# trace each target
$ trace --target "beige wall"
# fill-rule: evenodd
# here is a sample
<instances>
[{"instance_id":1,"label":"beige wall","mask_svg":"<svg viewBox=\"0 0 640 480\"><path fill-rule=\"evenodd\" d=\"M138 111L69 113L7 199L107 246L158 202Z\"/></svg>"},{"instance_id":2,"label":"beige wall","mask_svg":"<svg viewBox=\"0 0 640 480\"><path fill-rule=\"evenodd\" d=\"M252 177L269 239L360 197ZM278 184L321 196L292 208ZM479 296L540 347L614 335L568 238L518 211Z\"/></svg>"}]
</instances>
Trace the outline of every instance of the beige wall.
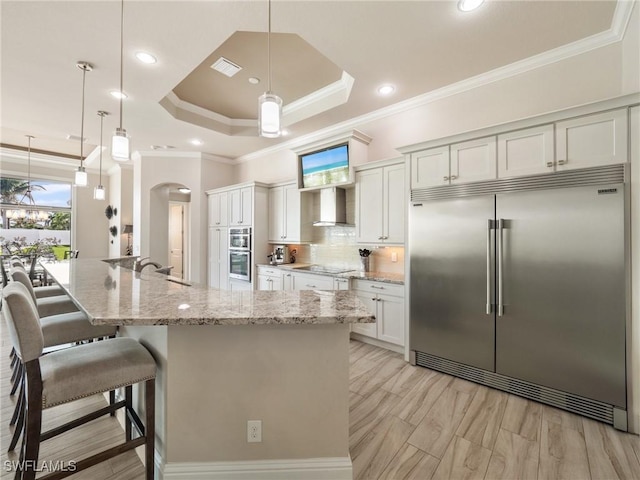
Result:
<instances>
[{"instance_id":1,"label":"beige wall","mask_svg":"<svg viewBox=\"0 0 640 480\"><path fill-rule=\"evenodd\" d=\"M175 154L167 155L142 153L135 156L134 161L133 201L134 233L134 255L149 256L155 261L166 265L168 238L168 193L156 188L168 184L180 184L191 189L189 250L191 254L191 260L189 265L190 279L197 282L206 283L207 207L206 190L233 183L232 166L203 157L199 154Z\"/></svg>"},{"instance_id":2,"label":"beige wall","mask_svg":"<svg viewBox=\"0 0 640 480\"><path fill-rule=\"evenodd\" d=\"M622 89L623 93L633 93L640 90L640 2L636 1L634 7L623 43L622 48L623 75L622 82Z\"/></svg>"},{"instance_id":3,"label":"beige wall","mask_svg":"<svg viewBox=\"0 0 640 480\"><path fill-rule=\"evenodd\" d=\"M109 258L115 258L120 257L125 255L127 243L127 235L122 234L125 225L133 223L133 168L123 168L118 164L109 171L109 180L107 188L107 197L108 203L114 207L118 208L118 215L112 219L112 223L118 227L118 236L109 242Z\"/></svg>"},{"instance_id":4,"label":"beige wall","mask_svg":"<svg viewBox=\"0 0 640 480\"><path fill-rule=\"evenodd\" d=\"M286 325L268 326L253 325L249 326L211 326L169 327L168 344L169 357L167 377L169 387L167 401L167 462L226 462L262 459L297 459L348 456L348 325ZM263 443L246 443L247 420L262 420Z\"/></svg>"}]
</instances>

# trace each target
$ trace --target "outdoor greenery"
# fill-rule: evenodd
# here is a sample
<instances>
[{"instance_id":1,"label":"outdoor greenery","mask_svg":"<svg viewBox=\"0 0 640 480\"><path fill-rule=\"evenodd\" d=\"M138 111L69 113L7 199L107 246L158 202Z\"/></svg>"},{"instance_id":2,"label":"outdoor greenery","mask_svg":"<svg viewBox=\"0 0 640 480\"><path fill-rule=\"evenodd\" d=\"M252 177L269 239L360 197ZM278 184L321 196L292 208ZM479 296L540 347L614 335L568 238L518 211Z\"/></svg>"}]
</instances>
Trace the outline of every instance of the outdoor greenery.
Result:
<instances>
[{"instance_id":1,"label":"outdoor greenery","mask_svg":"<svg viewBox=\"0 0 640 480\"><path fill-rule=\"evenodd\" d=\"M0 245L2 249L2 254L17 255L31 254L37 257L49 255L53 255L58 248L62 248L62 257L64 254L64 250L68 250L69 246L60 246L58 238L52 237L38 240L30 243L26 242L26 237L15 237L10 240L0 236Z\"/></svg>"}]
</instances>

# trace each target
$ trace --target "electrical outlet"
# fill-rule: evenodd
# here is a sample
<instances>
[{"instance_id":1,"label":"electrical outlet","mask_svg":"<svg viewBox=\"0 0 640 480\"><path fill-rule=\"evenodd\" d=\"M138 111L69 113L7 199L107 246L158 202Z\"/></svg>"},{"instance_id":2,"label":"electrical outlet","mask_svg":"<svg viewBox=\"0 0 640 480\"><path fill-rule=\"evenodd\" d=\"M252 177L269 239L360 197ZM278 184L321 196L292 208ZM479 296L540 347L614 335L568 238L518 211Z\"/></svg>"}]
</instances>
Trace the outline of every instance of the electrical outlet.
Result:
<instances>
[{"instance_id":1,"label":"electrical outlet","mask_svg":"<svg viewBox=\"0 0 640 480\"><path fill-rule=\"evenodd\" d=\"M391 252L391 261L393 262L397 262L398 260L397 252Z\"/></svg>"},{"instance_id":2,"label":"electrical outlet","mask_svg":"<svg viewBox=\"0 0 640 480\"><path fill-rule=\"evenodd\" d=\"M249 420L247 423L247 442L252 443L258 443L262 442L262 420Z\"/></svg>"}]
</instances>

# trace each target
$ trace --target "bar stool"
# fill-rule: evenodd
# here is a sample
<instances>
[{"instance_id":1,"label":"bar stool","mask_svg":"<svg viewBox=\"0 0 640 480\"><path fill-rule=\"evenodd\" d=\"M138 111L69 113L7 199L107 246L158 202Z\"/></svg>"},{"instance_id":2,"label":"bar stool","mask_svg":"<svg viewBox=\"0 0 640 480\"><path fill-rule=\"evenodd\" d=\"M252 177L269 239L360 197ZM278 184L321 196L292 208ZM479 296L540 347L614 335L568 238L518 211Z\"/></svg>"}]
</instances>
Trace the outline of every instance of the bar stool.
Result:
<instances>
[{"instance_id":1,"label":"bar stool","mask_svg":"<svg viewBox=\"0 0 640 480\"><path fill-rule=\"evenodd\" d=\"M153 357L140 343L130 338L116 338L79 346L42 355L44 342L36 307L26 287L20 283L12 282L3 291L3 311L13 346L24 365L26 373L26 428L18 464L23 466L21 480L35 480L40 443L64 432L122 408L126 408L125 423L125 442L77 462L75 471L57 471L44 476L38 480L63 478L132 449L145 444L146 480L154 480L155 386L156 366ZM125 399L46 432L41 431L42 413L44 409L125 386ZM145 383L145 426L132 407L132 384ZM134 439L132 433L132 426L136 427L140 436Z\"/></svg>"},{"instance_id":2,"label":"bar stool","mask_svg":"<svg viewBox=\"0 0 640 480\"><path fill-rule=\"evenodd\" d=\"M52 285L48 286L41 286L33 287L36 298L41 298L60 295L64 295L65 293L63 289L58 285ZM11 266L18 269L22 269L26 273L26 269L21 261L11 260Z\"/></svg>"},{"instance_id":3,"label":"bar stool","mask_svg":"<svg viewBox=\"0 0 640 480\"><path fill-rule=\"evenodd\" d=\"M66 294L45 297L41 298L37 298L34 287L24 269L15 266L10 268L10 276L14 282L22 283L28 290L34 301L41 317L73 312L78 310L70 298Z\"/></svg>"}]
</instances>

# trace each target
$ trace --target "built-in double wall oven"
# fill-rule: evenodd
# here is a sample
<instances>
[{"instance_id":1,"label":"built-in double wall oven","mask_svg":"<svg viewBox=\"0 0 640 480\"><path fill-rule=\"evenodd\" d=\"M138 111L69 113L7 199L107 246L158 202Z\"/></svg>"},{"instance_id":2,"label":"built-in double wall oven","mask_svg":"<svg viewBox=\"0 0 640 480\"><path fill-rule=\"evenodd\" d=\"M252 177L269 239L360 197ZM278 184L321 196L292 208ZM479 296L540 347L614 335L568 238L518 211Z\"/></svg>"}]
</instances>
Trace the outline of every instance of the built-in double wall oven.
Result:
<instances>
[{"instance_id":1,"label":"built-in double wall oven","mask_svg":"<svg viewBox=\"0 0 640 480\"><path fill-rule=\"evenodd\" d=\"M251 227L243 227L241 228L229 228L229 278L247 281L251 281Z\"/></svg>"}]
</instances>

